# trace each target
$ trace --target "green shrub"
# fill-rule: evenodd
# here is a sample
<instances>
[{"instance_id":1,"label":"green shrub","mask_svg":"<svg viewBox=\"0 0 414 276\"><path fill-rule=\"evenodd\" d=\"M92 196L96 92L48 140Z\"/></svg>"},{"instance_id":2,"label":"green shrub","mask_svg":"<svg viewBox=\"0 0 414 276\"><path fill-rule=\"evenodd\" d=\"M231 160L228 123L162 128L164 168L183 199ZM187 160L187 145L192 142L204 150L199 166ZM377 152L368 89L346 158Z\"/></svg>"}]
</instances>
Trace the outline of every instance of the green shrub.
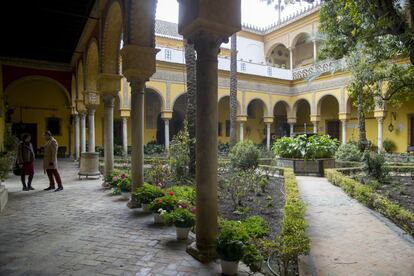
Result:
<instances>
[{"instance_id":1,"label":"green shrub","mask_svg":"<svg viewBox=\"0 0 414 276\"><path fill-rule=\"evenodd\" d=\"M363 169L366 174L378 180L379 181L383 181L388 175L388 170L385 165L385 158L383 154L380 154L373 152L366 151L364 154L364 165Z\"/></svg>"},{"instance_id":2,"label":"green shrub","mask_svg":"<svg viewBox=\"0 0 414 276\"><path fill-rule=\"evenodd\" d=\"M156 155L163 154L165 151L165 146L161 144L157 144L157 142L155 141L151 141L144 145L144 154L149 155Z\"/></svg>"},{"instance_id":3,"label":"green shrub","mask_svg":"<svg viewBox=\"0 0 414 276\"><path fill-rule=\"evenodd\" d=\"M359 148L357 143L353 142L348 142L350 143L344 144L339 146L335 154L335 159L343 161L358 162L362 161L362 157L363 155Z\"/></svg>"},{"instance_id":4,"label":"green shrub","mask_svg":"<svg viewBox=\"0 0 414 276\"><path fill-rule=\"evenodd\" d=\"M394 152L396 149L397 148L395 143L391 140L389 139L385 139L383 142L383 148L385 152L390 153Z\"/></svg>"},{"instance_id":5,"label":"green shrub","mask_svg":"<svg viewBox=\"0 0 414 276\"><path fill-rule=\"evenodd\" d=\"M242 259L245 264L249 267L252 272L259 272L261 269L262 264L264 260L264 258L261 253L257 248L257 247L251 244L249 244L245 246Z\"/></svg>"},{"instance_id":6,"label":"green shrub","mask_svg":"<svg viewBox=\"0 0 414 276\"><path fill-rule=\"evenodd\" d=\"M242 142L238 142L230 151L229 155L231 167L237 169L245 170L257 168L259 163L259 158L260 152L251 140L247 140Z\"/></svg>"},{"instance_id":7,"label":"green shrub","mask_svg":"<svg viewBox=\"0 0 414 276\"><path fill-rule=\"evenodd\" d=\"M276 140L273 145L273 150L276 156L283 158L315 159L320 158L329 158L333 156L338 147L338 142L336 139L332 139L328 136L324 135L318 135L308 136L305 134L301 135L298 135L294 137L283 137Z\"/></svg>"},{"instance_id":8,"label":"green shrub","mask_svg":"<svg viewBox=\"0 0 414 276\"><path fill-rule=\"evenodd\" d=\"M377 193L370 187L362 184L355 180L351 179L334 169L327 169L325 174L329 181L333 184L342 188L345 192L359 201L363 204L377 211L392 221L412 236L414 236L414 214L399 206L383 196Z\"/></svg>"},{"instance_id":9,"label":"green shrub","mask_svg":"<svg viewBox=\"0 0 414 276\"><path fill-rule=\"evenodd\" d=\"M228 155L229 151L230 151L230 147L229 143L223 143L219 142L218 147L218 151L219 155Z\"/></svg>"},{"instance_id":10,"label":"green shrub","mask_svg":"<svg viewBox=\"0 0 414 276\"><path fill-rule=\"evenodd\" d=\"M131 180L130 177L126 176L127 177L121 177L117 185L120 191L123 192L131 192L132 186Z\"/></svg>"},{"instance_id":11,"label":"green shrub","mask_svg":"<svg viewBox=\"0 0 414 276\"><path fill-rule=\"evenodd\" d=\"M154 159L153 159L151 163L151 167L145 169L145 179L152 184L160 187L164 187L169 180L171 179L172 175L171 171L168 165L163 162L163 160L156 158Z\"/></svg>"},{"instance_id":12,"label":"green shrub","mask_svg":"<svg viewBox=\"0 0 414 276\"><path fill-rule=\"evenodd\" d=\"M119 145L115 144L113 149L114 151L114 156L123 156L124 154L123 146L121 145Z\"/></svg>"},{"instance_id":13,"label":"green shrub","mask_svg":"<svg viewBox=\"0 0 414 276\"><path fill-rule=\"evenodd\" d=\"M188 178L189 176L188 164L190 159L188 126L187 121L184 120L183 129L179 131L177 135L172 139L169 152L170 154L170 164L173 175L176 181L180 182Z\"/></svg>"},{"instance_id":14,"label":"green shrub","mask_svg":"<svg viewBox=\"0 0 414 276\"><path fill-rule=\"evenodd\" d=\"M15 160L15 153L13 152L9 152L5 153L0 153L0 180L3 181L7 178L10 173L11 170Z\"/></svg>"},{"instance_id":15,"label":"green shrub","mask_svg":"<svg viewBox=\"0 0 414 276\"><path fill-rule=\"evenodd\" d=\"M144 183L142 187L137 188L137 189L132 195L133 198L138 202L144 204L149 204L155 200L157 198L163 197L166 193L161 189L160 188L150 184L146 183Z\"/></svg>"},{"instance_id":16,"label":"green shrub","mask_svg":"<svg viewBox=\"0 0 414 276\"><path fill-rule=\"evenodd\" d=\"M267 221L262 218L263 217L257 216L251 216L243 221L242 223L250 237L258 238L262 238L268 235L269 231L269 227Z\"/></svg>"},{"instance_id":17,"label":"green shrub","mask_svg":"<svg viewBox=\"0 0 414 276\"><path fill-rule=\"evenodd\" d=\"M194 227L196 220L195 214L189 209L188 205L187 208L177 208L171 212L164 215L165 222L168 224L174 224L174 226L184 228Z\"/></svg>"},{"instance_id":18,"label":"green shrub","mask_svg":"<svg viewBox=\"0 0 414 276\"><path fill-rule=\"evenodd\" d=\"M217 240L217 253L219 254L220 258L226 261L238 261L242 259L244 254L245 247L249 240L249 236L246 230L243 226L241 222L235 221L223 221L220 226L220 231Z\"/></svg>"}]
</instances>

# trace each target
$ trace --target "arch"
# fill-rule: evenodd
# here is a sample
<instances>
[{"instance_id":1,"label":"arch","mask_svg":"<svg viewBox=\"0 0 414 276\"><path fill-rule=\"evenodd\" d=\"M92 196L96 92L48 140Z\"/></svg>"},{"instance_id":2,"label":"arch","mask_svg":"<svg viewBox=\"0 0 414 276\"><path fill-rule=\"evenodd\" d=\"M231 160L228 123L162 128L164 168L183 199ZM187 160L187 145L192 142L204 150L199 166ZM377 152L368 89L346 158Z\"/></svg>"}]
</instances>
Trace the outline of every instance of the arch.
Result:
<instances>
[{"instance_id":1,"label":"arch","mask_svg":"<svg viewBox=\"0 0 414 276\"><path fill-rule=\"evenodd\" d=\"M285 107L287 116L289 116L290 113L291 115L291 108L289 104L285 101L284 100L280 100L278 101L274 104L273 111L274 114L277 105L283 105Z\"/></svg>"},{"instance_id":2,"label":"arch","mask_svg":"<svg viewBox=\"0 0 414 276\"><path fill-rule=\"evenodd\" d=\"M187 96L186 92L181 94L176 98L173 105L172 106L173 113L172 118L170 122L170 136L171 138L175 136L182 128L184 120L186 116L187 110L186 111L187 104L186 106L187 99L186 95Z\"/></svg>"},{"instance_id":3,"label":"arch","mask_svg":"<svg viewBox=\"0 0 414 276\"><path fill-rule=\"evenodd\" d=\"M240 114L241 110L241 104L238 98L237 101L237 114ZM227 97L230 98L230 96L225 94L223 95L221 95L218 99L218 103L219 105L220 101Z\"/></svg>"},{"instance_id":4,"label":"arch","mask_svg":"<svg viewBox=\"0 0 414 276\"><path fill-rule=\"evenodd\" d=\"M166 102L165 99L162 94L157 88L150 86L146 86L146 91L147 89L152 91L153 93L157 94L159 100L161 104L161 110L164 110L166 106Z\"/></svg>"},{"instance_id":5,"label":"arch","mask_svg":"<svg viewBox=\"0 0 414 276\"><path fill-rule=\"evenodd\" d=\"M297 34L296 34L294 38L292 40L291 47L296 47L299 43L299 45L303 43L301 42L308 42L310 41L306 41L311 38L311 34L307 32L301 32Z\"/></svg>"},{"instance_id":6,"label":"arch","mask_svg":"<svg viewBox=\"0 0 414 276\"><path fill-rule=\"evenodd\" d=\"M288 69L289 67L290 69L290 52L288 48L282 43L277 43L269 49L269 50L266 54L266 63L272 66L274 66Z\"/></svg>"},{"instance_id":7,"label":"arch","mask_svg":"<svg viewBox=\"0 0 414 276\"><path fill-rule=\"evenodd\" d=\"M78 64L77 73L77 99L83 100L83 91L85 91L85 87L84 76L83 63L81 59Z\"/></svg>"},{"instance_id":8,"label":"arch","mask_svg":"<svg viewBox=\"0 0 414 276\"><path fill-rule=\"evenodd\" d=\"M306 66L312 64L314 60L314 54L313 43L311 43L311 34L306 32L302 32L298 34L297 34L292 41L293 61L293 68L295 68L299 66Z\"/></svg>"},{"instance_id":9,"label":"arch","mask_svg":"<svg viewBox=\"0 0 414 276\"><path fill-rule=\"evenodd\" d=\"M31 75L33 76L26 76L15 80L8 85L5 89L4 93L6 98L8 97L9 91L16 87L24 82L34 80L40 80L48 82L50 82L56 85L61 89L65 96L65 103L67 108L71 108L71 97L69 93L62 83L54 79L49 77L36 75Z\"/></svg>"},{"instance_id":10,"label":"arch","mask_svg":"<svg viewBox=\"0 0 414 276\"><path fill-rule=\"evenodd\" d=\"M258 101L262 103L263 111L263 117L266 117L268 114L268 107L263 99L256 97L251 99L247 102L246 107L246 111L245 109L246 113L245 114L249 113L247 112L250 104L255 101Z\"/></svg>"},{"instance_id":11,"label":"arch","mask_svg":"<svg viewBox=\"0 0 414 276\"><path fill-rule=\"evenodd\" d=\"M311 108L311 104L310 103L307 99L303 98L299 98L298 101L297 99L293 105L292 113L296 118L297 113L298 105L303 102L306 102L309 106L309 108Z\"/></svg>"},{"instance_id":12,"label":"arch","mask_svg":"<svg viewBox=\"0 0 414 276\"><path fill-rule=\"evenodd\" d=\"M338 111L339 113L340 102L335 95L331 94L326 94L319 98L319 99L317 103L317 114L321 115L321 108L323 101L327 99L328 98L332 98L330 97L334 98L337 103L338 107Z\"/></svg>"},{"instance_id":13,"label":"arch","mask_svg":"<svg viewBox=\"0 0 414 276\"><path fill-rule=\"evenodd\" d=\"M164 144L164 127L163 122L161 118L162 106L162 99L160 95L154 90L146 87L145 92L144 108L145 130L145 143L154 142L158 144Z\"/></svg>"},{"instance_id":14,"label":"arch","mask_svg":"<svg viewBox=\"0 0 414 276\"><path fill-rule=\"evenodd\" d=\"M103 30L102 49L102 72L106 73L117 74L119 73L119 68L120 58L119 54L121 42L122 29L123 25L123 18L121 6L118 1L113 1L110 5L105 17Z\"/></svg>"},{"instance_id":15,"label":"arch","mask_svg":"<svg viewBox=\"0 0 414 276\"><path fill-rule=\"evenodd\" d=\"M72 74L71 87L71 105L73 109L76 109L76 105L77 91L77 83L76 79L75 74Z\"/></svg>"},{"instance_id":16,"label":"arch","mask_svg":"<svg viewBox=\"0 0 414 276\"><path fill-rule=\"evenodd\" d=\"M85 72L86 82L86 86L87 90L97 91L97 80L99 73L99 54L97 41L94 37L90 42L87 50L86 59L86 68Z\"/></svg>"},{"instance_id":17,"label":"arch","mask_svg":"<svg viewBox=\"0 0 414 276\"><path fill-rule=\"evenodd\" d=\"M184 91L182 92L178 94L177 94L175 98L172 98L171 104L171 108L173 109L176 102L181 96L186 95L186 91Z\"/></svg>"}]
</instances>

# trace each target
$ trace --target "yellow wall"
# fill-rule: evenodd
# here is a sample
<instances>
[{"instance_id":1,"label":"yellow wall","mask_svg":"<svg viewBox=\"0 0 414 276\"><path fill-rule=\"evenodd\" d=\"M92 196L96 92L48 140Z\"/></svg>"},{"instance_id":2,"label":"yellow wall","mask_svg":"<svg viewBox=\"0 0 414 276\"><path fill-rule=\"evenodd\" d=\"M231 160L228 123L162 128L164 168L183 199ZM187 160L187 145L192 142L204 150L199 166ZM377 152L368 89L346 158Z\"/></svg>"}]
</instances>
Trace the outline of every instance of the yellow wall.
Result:
<instances>
[{"instance_id":1,"label":"yellow wall","mask_svg":"<svg viewBox=\"0 0 414 276\"><path fill-rule=\"evenodd\" d=\"M51 117L61 118L61 134L55 136L60 146L67 146L67 154L69 150L70 111L67 107L67 99L61 87L54 83L46 80L32 79L14 85L7 89L7 97L10 108L14 108L14 113L12 116L12 123L18 123L20 122L37 124L37 135L38 147L43 146L44 142L43 134L46 130L46 118Z\"/></svg>"}]
</instances>

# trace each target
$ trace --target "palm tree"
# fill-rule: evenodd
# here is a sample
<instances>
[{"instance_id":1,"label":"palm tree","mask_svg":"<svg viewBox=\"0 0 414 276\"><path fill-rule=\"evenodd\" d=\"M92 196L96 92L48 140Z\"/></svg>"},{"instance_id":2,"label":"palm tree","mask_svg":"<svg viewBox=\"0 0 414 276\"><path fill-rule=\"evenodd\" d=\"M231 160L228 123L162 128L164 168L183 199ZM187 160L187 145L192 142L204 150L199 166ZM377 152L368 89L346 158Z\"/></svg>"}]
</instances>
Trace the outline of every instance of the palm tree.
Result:
<instances>
[{"instance_id":1,"label":"palm tree","mask_svg":"<svg viewBox=\"0 0 414 276\"><path fill-rule=\"evenodd\" d=\"M230 147L232 147L236 144L237 140L236 135L237 103L237 37L236 33L231 36L231 55L230 78Z\"/></svg>"},{"instance_id":2,"label":"palm tree","mask_svg":"<svg viewBox=\"0 0 414 276\"><path fill-rule=\"evenodd\" d=\"M188 123L189 141L189 150L190 154L189 165L189 171L190 175L195 176L196 151L195 147L196 127L196 64L196 57L195 53L194 44L190 44L186 41L184 42L185 48L186 74L187 76L187 104L186 115Z\"/></svg>"}]
</instances>

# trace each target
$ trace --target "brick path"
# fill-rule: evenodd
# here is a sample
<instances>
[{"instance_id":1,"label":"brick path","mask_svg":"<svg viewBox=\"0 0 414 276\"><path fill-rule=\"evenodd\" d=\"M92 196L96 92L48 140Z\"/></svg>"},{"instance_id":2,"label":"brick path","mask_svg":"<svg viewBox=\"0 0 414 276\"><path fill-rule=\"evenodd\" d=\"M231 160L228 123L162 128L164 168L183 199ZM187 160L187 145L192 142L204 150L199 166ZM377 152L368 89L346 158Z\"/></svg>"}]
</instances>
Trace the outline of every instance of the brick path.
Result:
<instances>
[{"instance_id":1,"label":"brick path","mask_svg":"<svg viewBox=\"0 0 414 276\"><path fill-rule=\"evenodd\" d=\"M65 190L58 193L42 191L47 185L47 180L39 168L33 184L36 190L31 192L22 192L18 177L14 176L5 183L9 193L9 202L4 212L0 216L0 275L43 275L80 275L84 276L99 275L218 275L219 266L216 262L206 265L201 264L185 253L186 243L176 241L174 227L155 227L152 223L152 215L144 215L138 210L129 210L126 206L126 202L109 195L109 191L100 189L101 180L77 180L75 164L71 162L60 162L61 172Z\"/></svg>"},{"instance_id":2,"label":"brick path","mask_svg":"<svg viewBox=\"0 0 414 276\"><path fill-rule=\"evenodd\" d=\"M388 220L350 198L339 188L332 185L324 178L306 177L297 177L301 195L308 206L306 218L309 224L309 233L311 240L311 253L307 261L311 275L350 275L354 276L365 275L414 275L414 240L403 232Z\"/></svg>"}]
</instances>

